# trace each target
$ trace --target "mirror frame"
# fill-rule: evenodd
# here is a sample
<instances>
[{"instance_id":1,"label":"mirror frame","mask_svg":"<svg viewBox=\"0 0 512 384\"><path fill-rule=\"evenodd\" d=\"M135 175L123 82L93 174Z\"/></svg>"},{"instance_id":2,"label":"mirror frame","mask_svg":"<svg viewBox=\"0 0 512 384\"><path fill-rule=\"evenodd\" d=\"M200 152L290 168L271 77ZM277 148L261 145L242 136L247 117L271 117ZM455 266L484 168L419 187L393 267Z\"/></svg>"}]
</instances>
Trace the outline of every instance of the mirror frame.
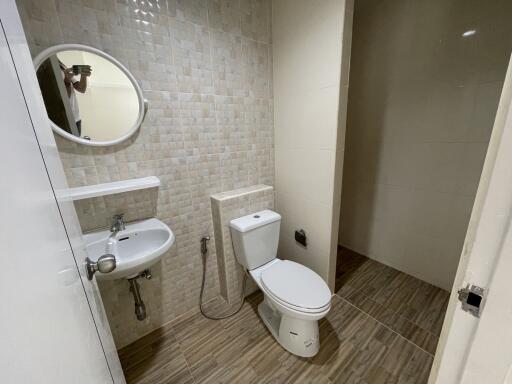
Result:
<instances>
[{"instance_id":1,"label":"mirror frame","mask_svg":"<svg viewBox=\"0 0 512 384\"><path fill-rule=\"evenodd\" d=\"M34 58L34 65L36 72L42 63L51 56L63 51L74 50L84 51L95 54L107 60L118 67L128 78L135 89L139 103L139 112L138 117L134 125L122 136L116 139L107 141L93 141L72 135L61 128L48 118L53 131L63 137L77 143L92 146L96 146L100 147L116 145L126 140L136 133L142 124L148 109L148 101L144 99L142 90L135 78L123 64L110 55L98 49L89 46L78 44L59 44L45 49Z\"/></svg>"}]
</instances>

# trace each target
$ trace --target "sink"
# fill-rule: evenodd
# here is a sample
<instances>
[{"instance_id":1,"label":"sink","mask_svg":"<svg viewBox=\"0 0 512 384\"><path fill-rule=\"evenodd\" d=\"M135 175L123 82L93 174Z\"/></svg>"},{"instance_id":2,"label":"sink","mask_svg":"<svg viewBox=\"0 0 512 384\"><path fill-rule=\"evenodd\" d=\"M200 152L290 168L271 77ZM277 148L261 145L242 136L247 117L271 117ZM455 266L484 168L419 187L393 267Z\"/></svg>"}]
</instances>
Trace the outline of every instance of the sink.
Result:
<instances>
[{"instance_id":1,"label":"sink","mask_svg":"<svg viewBox=\"0 0 512 384\"><path fill-rule=\"evenodd\" d=\"M134 277L139 273L150 267L159 261L175 242L175 235L167 225L155 218L142 221L126 224L126 229L118 232L115 236L108 229L90 233L84 235L85 244L89 257L92 261L96 261L105 254L113 254L116 259L116 267L112 272L104 274L100 273L95 274L98 280L108 280Z\"/></svg>"}]
</instances>

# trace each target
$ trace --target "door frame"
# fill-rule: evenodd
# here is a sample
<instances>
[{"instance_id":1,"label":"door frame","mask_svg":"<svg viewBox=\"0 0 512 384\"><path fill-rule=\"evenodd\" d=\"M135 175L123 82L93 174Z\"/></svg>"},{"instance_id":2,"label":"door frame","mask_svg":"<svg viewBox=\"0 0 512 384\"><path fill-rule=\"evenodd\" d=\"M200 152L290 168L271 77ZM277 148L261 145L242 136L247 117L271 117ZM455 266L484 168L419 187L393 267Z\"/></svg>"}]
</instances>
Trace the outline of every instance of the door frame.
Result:
<instances>
[{"instance_id":1,"label":"door frame","mask_svg":"<svg viewBox=\"0 0 512 384\"><path fill-rule=\"evenodd\" d=\"M486 316L486 301L498 293L506 296L508 292L498 292L492 291L494 283L498 283L496 278L500 277L496 266L508 256L502 252L504 246L512 241L512 234L509 230L512 217L512 57L507 71L497 112L465 240L446 314L429 381L429 384L446 384L468 382L476 382L466 376L471 371L475 374L475 352L481 357L486 354L488 362L495 366L497 350L476 351L482 347L474 343L478 338L481 322ZM458 298L458 289L465 288L468 283L486 289L482 305L482 318L477 318L462 310ZM498 316L495 310L494 316Z\"/></svg>"}]
</instances>

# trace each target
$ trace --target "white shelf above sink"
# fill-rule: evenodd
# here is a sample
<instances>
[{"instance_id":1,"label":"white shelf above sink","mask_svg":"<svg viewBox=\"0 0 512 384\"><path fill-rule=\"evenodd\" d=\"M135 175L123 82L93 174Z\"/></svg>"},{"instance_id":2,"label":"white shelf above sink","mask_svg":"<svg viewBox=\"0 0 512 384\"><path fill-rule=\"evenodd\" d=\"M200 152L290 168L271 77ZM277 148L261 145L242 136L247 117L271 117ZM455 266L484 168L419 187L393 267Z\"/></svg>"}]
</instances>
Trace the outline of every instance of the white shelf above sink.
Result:
<instances>
[{"instance_id":1,"label":"white shelf above sink","mask_svg":"<svg viewBox=\"0 0 512 384\"><path fill-rule=\"evenodd\" d=\"M148 177L126 180L79 187L71 188L58 194L60 198L64 198L76 201L84 199L97 197L144 189L158 187L160 186L160 181L158 177L154 176L150 176Z\"/></svg>"}]
</instances>

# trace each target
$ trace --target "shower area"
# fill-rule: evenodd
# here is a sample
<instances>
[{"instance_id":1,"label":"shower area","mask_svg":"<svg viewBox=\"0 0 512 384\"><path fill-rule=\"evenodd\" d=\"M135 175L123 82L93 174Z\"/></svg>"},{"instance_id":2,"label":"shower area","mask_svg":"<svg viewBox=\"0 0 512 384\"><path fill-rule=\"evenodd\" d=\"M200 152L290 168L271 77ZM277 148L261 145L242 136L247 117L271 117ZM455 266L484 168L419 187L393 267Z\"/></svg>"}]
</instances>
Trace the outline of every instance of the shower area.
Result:
<instances>
[{"instance_id":1,"label":"shower area","mask_svg":"<svg viewBox=\"0 0 512 384\"><path fill-rule=\"evenodd\" d=\"M431 355L435 353L449 296L457 269L512 49L512 2L503 0L487 2L454 0L410 1L356 0L354 10L346 136L336 272L336 292L354 305L388 326Z\"/></svg>"}]
</instances>

